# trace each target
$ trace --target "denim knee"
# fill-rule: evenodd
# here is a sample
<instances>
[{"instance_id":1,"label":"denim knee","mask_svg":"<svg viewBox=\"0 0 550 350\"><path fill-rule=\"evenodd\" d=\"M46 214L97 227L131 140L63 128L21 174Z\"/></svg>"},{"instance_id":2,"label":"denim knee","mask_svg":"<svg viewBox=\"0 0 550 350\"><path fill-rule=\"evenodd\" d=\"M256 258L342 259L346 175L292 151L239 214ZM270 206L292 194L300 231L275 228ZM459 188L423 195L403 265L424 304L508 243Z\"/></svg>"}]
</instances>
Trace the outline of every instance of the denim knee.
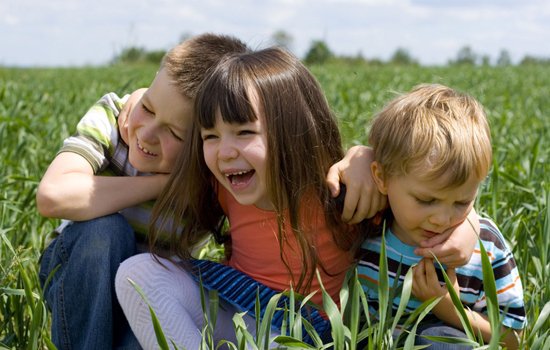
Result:
<instances>
[{"instance_id":1,"label":"denim knee","mask_svg":"<svg viewBox=\"0 0 550 350\"><path fill-rule=\"evenodd\" d=\"M428 348L438 350L461 350L472 349L472 347L467 345L449 343L433 341L423 337L424 336L448 337L461 338L467 338L466 334L462 331L453 327L441 324L434 325L423 327L418 331L415 344L418 345L430 345Z\"/></svg>"},{"instance_id":2,"label":"denim knee","mask_svg":"<svg viewBox=\"0 0 550 350\"><path fill-rule=\"evenodd\" d=\"M113 214L86 221L75 222L65 228L62 234L64 248L68 250L77 247L81 248L81 253L88 254L99 254L108 253L112 255L129 256L133 255L135 250L135 238L134 231L123 216L119 214Z\"/></svg>"},{"instance_id":3,"label":"denim knee","mask_svg":"<svg viewBox=\"0 0 550 350\"><path fill-rule=\"evenodd\" d=\"M71 223L52 241L44 251L41 258L39 275L40 281L43 287L48 277L58 265L62 268L71 261L71 266L76 267L74 264L91 269L99 264L109 263L117 264L136 253L136 247L134 231L123 216L119 214L113 214L90 220Z\"/></svg>"}]
</instances>

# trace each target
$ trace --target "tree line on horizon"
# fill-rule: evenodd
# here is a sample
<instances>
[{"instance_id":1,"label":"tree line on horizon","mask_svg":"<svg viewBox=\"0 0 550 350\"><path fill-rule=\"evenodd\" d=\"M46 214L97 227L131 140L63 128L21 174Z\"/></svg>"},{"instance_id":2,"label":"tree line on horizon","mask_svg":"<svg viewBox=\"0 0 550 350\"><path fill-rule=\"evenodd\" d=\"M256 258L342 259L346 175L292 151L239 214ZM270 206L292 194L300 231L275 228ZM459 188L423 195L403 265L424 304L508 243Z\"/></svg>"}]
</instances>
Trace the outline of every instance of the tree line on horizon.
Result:
<instances>
[{"instance_id":1,"label":"tree line on horizon","mask_svg":"<svg viewBox=\"0 0 550 350\"><path fill-rule=\"evenodd\" d=\"M302 59L307 65L323 64L334 62L353 64L359 64L382 65L386 64L395 65L411 65L418 66L422 65L419 60L412 56L406 48L398 47L387 61L377 58L365 58L361 52L354 56L337 55L331 50L326 42L321 39L312 40L309 48ZM496 66L510 66L514 65L508 50L502 49L496 59L492 62L491 57L486 54L480 54L474 51L470 46L466 45L459 49L455 57L448 60L447 65ZM125 47L112 59L111 64L146 63L150 63L159 64L166 51L164 50L155 50L149 51L142 47L132 46ZM292 51L293 39L292 35L283 30L278 30L271 35L270 42L271 44L284 47ZM528 65L550 65L550 58L530 56L526 55L516 64L521 66ZM187 39L192 35L187 33L180 36L180 41Z\"/></svg>"}]
</instances>

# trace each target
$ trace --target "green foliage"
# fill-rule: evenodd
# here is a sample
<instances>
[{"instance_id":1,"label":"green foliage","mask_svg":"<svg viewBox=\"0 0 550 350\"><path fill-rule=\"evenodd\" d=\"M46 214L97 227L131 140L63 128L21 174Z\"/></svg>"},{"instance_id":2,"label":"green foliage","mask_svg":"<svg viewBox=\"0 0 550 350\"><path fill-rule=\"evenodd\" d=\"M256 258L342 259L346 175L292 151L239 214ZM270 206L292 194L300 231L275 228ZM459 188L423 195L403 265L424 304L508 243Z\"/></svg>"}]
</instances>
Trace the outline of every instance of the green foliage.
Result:
<instances>
[{"instance_id":1,"label":"green foliage","mask_svg":"<svg viewBox=\"0 0 550 350\"><path fill-rule=\"evenodd\" d=\"M406 49L402 48L398 48L394 53L390 59L389 63L399 65L417 65L418 63L410 54Z\"/></svg>"},{"instance_id":2,"label":"green foliage","mask_svg":"<svg viewBox=\"0 0 550 350\"><path fill-rule=\"evenodd\" d=\"M391 66L360 64L335 64L331 61L322 66L316 64L311 68L325 90L328 101L339 118L343 139L346 146L367 143L366 134L371 117L397 92L409 91L416 84L427 82L442 83L471 94L484 104L491 126L494 157L492 170L480 191L476 205L477 211L494 219L512 247L524 286L528 325L521 339L523 348L546 349L550 348L550 239L550 185L548 179L550 172L550 98L550 66L543 64L495 67L485 67L464 65L448 67ZM38 259L58 221L45 219L36 212L34 198L38 182L65 138L73 132L77 122L89 106L106 92L114 91L121 95L149 84L159 67L155 65L122 65L115 67L71 69L0 69L0 199L0 348L18 349L50 347L48 319L37 276ZM338 310L342 316L344 342L349 349L359 339L384 339L385 330L365 313L368 308L360 287L355 281L342 290L347 301L344 310ZM287 325L287 336L279 341L295 342L304 320L296 319ZM433 304L428 304L414 316L421 317ZM366 317L367 328L358 327L360 317ZM389 318L385 325L391 329L394 320ZM241 327L242 340L250 339Z\"/></svg>"},{"instance_id":3,"label":"green foliage","mask_svg":"<svg viewBox=\"0 0 550 350\"><path fill-rule=\"evenodd\" d=\"M312 42L310 47L304 58L305 63L310 65L317 64L321 64L325 63L334 56L328 46L324 41L320 40L316 40Z\"/></svg>"},{"instance_id":4,"label":"green foliage","mask_svg":"<svg viewBox=\"0 0 550 350\"><path fill-rule=\"evenodd\" d=\"M546 66L550 65L550 58L544 58L536 57L528 55L529 56L526 56L521 60L519 64L522 65L546 65Z\"/></svg>"},{"instance_id":5,"label":"green foliage","mask_svg":"<svg viewBox=\"0 0 550 350\"><path fill-rule=\"evenodd\" d=\"M478 55L472 50L470 46L464 46L458 51L456 59L450 62L453 64L458 65L475 65L478 59Z\"/></svg>"},{"instance_id":6,"label":"green foliage","mask_svg":"<svg viewBox=\"0 0 550 350\"><path fill-rule=\"evenodd\" d=\"M131 64L142 63L159 65L166 51L162 50L148 51L141 47L127 47L122 50L121 53L115 56L112 61L113 64Z\"/></svg>"}]
</instances>

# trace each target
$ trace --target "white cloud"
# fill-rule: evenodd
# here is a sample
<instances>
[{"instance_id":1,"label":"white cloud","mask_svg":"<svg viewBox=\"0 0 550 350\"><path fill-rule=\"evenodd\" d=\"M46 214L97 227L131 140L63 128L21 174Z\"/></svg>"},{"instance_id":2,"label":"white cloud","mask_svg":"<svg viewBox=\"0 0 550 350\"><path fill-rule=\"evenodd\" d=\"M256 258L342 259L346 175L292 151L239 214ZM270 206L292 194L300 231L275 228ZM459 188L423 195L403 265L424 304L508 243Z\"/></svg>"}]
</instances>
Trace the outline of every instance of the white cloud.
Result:
<instances>
[{"instance_id":1,"label":"white cloud","mask_svg":"<svg viewBox=\"0 0 550 350\"><path fill-rule=\"evenodd\" d=\"M367 57L387 58L399 47L408 49L411 54L425 63L444 63L464 45L469 45L476 51L496 56L502 47L508 49L514 58L519 59L526 54L550 56L548 41L550 37L550 2L543 0L327 0L236 0L229 3L224 0L116 0L50 0L46 2L36 0L0 1L0 40L3 46L0 52L0 64L34 65L57 65L107 62L116 51L128 45L142 46L149 49L169 49L186 33L196 34L208 31L236 35L254 47L265 45L276 30L284 30L294 37L294 51L302 56L314 39L325 40L333 51L339 54L353 55L360 52Z\"/></svg>"}]
</instances>

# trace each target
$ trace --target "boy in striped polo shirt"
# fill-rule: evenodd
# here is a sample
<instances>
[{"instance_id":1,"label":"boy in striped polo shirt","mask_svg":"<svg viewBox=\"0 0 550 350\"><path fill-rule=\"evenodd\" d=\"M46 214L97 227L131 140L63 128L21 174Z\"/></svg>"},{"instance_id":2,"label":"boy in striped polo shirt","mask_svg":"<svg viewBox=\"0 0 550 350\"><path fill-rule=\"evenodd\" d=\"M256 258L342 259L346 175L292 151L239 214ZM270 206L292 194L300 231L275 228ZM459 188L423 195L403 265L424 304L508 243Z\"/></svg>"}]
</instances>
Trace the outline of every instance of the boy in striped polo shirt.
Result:
<instances>
[{"instance_id":1,"label":"boy in striped polo shirt","mask_svg":"<svg viewBox=\"0 0 550 350\"><path fill-rule=\"evenodd\" d=\"M433 259L418 257L413 252L420 242L452 230L465 221L474 204L479 186L489 172L492 155L489 126L481 105L474 99L441 85L422 85L391 101L373 120L368 140L374 151L374 161L371 166L372 175L380 192L387 195L390 207L385 214L387 228L384 236L387 249L388 273L391 286L397 277L401 284L409 268L413 268L412 296L407 306L407 311L413 311L424 301L436 297L443 297L431 312L432 322L423 322L418 332L417 345L430 344L430 349L461 349L470 348L462 345L433 342L421 336L428 335L466 337L437 264ZM446 267L446 271L467 310L466 312L476 334L481 334L485 342L489 342L492 335L488 317L482 275L479 244L483 244L489 255L495 277L502 323L502 341L508 349L518 348L518 337L525 326L525 315L522 285L512 253L501 233L492 221L480 217L480 240L468 264L455 268ZM378 301L379 258L382 236L364 241L362 258L358 269L372 312L376 313ZM400 295L392 303L394 311L400 303ZM397 276L399 267L401 276Z\"/></svg>"},{"instance_id":2,"label":"boy in striped polo shirt","mask_svg":"<svg viewBox=\"0 0 550 350\"><path fill-rule=\"evenodd\" d=\"M200 83L209 69L217 64L226 54L247 51L246 45L236 38L222 35L204 34L189 39L176 46L166 54L154 79L148 89L142 89L121 98L114 93L106 94L90 109L77 125L76 133L67 139L42 178L37 193L37 207L42 216L65 219L57 231L58 235L44 251L40 264L40 277L45 297L52 312L52 340L58 349L81 349L140 348L125 319L114 292L114 279L119 263L137 253L136 240L145 242L153 203L166 184L176 158L183 146L183 139L193 116L193 103ZM51 281L44 283L51 274Z\"/></svg>"}]
</instances>

